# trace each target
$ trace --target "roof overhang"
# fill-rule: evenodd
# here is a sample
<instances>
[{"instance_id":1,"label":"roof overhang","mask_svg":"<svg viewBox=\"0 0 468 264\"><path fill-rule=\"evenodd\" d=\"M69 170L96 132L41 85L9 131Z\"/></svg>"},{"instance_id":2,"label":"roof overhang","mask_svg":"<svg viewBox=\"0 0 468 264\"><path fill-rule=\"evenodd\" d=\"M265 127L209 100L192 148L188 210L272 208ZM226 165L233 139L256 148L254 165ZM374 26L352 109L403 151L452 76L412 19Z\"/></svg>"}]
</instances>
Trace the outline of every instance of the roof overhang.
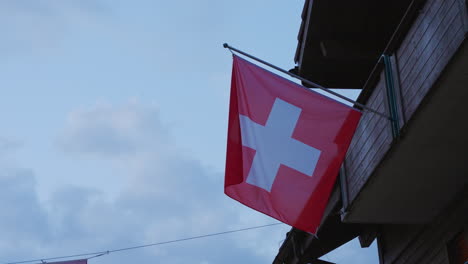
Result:
<instances>
[{"instance_id":1,"label":"roof overhang","mask_svg":"<svg viewBox=\"0 0 468 264\"><path fill-rule=\"evenodd\" d=\"M346 88L359 89L363 87L370 73L387 45L411 1L407 0L395 0L383 2L371 0L348 1L344 0L306 0L302 15L302 22L298 37L298 46L296 52L295 60L298 66L295 70L300 76L330 88Z\"/></svg>"}]
</instances>

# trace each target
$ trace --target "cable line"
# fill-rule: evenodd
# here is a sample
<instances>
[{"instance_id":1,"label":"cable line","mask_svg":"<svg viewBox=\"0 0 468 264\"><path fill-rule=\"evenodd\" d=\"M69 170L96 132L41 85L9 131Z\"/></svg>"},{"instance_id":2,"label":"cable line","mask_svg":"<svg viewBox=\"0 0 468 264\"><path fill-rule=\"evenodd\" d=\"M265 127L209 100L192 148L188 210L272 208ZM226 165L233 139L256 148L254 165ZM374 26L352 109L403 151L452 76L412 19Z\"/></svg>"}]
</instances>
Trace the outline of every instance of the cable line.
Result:
<instances>
[{"instance_id":1,"label":"cable line","mask_svg":"<svg viewBox=\"0 0 468 264\"><path fill-rule=\"evenodd\" d=\"M272 226L283 224L284 223L273 223L269 224L239 229L225 231L221 232L202 235L178 239L159 242L148 244L141 245L103 251L92 252L86 253L82 253L71 255L55 257L43 258L27 260L11 262L6 262L1 264L18 264L35 262L39 262L43 263L48 260L55 260L73 258L92 256L87 259L103 256L111 253L125 251L133 250L143 248L156 246L192 240L221 235L239 232L256 229Z\"/></svg>"}]
</instances>

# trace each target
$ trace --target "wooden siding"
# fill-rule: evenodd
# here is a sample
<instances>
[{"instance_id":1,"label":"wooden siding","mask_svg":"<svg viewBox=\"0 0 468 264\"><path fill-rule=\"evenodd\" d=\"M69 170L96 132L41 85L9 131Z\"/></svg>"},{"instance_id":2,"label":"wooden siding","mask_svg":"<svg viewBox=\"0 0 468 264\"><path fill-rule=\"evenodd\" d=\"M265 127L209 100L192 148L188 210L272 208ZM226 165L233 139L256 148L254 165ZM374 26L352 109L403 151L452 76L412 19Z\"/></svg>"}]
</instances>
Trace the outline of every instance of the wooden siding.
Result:
<instances>
[{"instance_id":1,"label":"wooden siding","mask_svg":"<svg viewBox=\"0 0 468 264\"><path fill-rule=\"evenodd\" d=\"M417 264L421 263L434 264L449 264L449 258L447 252L447 245L459 232L468 227L468 198L466 190L464 194L457 197L456 202L453 203L432 222L428 225L385 225L381 227L381 233L378 239L380 250L383 258L379 262L383 264Z\"/></svg>"},{"instance_id":2,"label":"wooden siding","mask_svg":"<svg viewBox=\"0 0 468 264\"><path fill-rule=\"evenodd\" d=\"M399 62L401 87L403 102L403 109L406 118L410 119L412 115L443 70L450 59L464 39L464 28L459 5L456 0L434 0L428 1L397 53L397 57Z\"/></svg>"},{"instance_id":3,"label":"wooden siding","mask_svg":"<svg viewBox=\"0 0 468 264\"><path fill-rule=\"evenodd\" d=\"M345 162L345 167L347 178L348 191L350 200L353 200L369 176L389 149L392 138L390 123L387 119L369 112L364 112L349 149ZM366 104L380 112L386 112L386 97L384 73L382 73L379 81L373 93Z\"/></svg>"},{"instance_id":4,"label":"wooden siding","mask_svg":"<svg viewBox=\"0 0 468 264\"><path fill-rule=\"evenodd\" d=\"M400 125L410 121L413 114L444 69L465 38L466 28L464 24L467 15L460 6L459 0L428 0L403 41L395 53L392 61L398 64L393 69L397 69L396 76L398 95L400 101L398 106L401 113ZM393 141L390 122L384 118L368 112L364 112L346 157L344 167L346 171L346 181L348 193L348 200L352 203L389 149ZM365 104L379 111L388 113L386 86L384 73L382 72L375 88Z\"/></svg>"}]
</instances>

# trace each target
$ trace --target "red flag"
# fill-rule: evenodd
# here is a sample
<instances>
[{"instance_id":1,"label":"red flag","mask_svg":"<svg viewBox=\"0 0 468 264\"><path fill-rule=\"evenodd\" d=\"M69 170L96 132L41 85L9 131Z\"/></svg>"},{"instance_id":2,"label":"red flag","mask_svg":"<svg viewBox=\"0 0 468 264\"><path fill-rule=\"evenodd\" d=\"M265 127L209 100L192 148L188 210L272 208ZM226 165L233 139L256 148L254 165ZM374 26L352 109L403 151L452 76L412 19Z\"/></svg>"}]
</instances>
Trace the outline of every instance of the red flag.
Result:
<instances>
[{"instance_id":1,"label":"red flag","mask_svg":"<svg viewBox=\"0 0 468 264\"><path fill-rule=\"evenodd\" d=\"M87 259L83 259L79 260L71 260L67 261L53 262L46 262L49 264L87 264Z\"/></svg>"},{"instance_id":2,"label":"red flag","mask_svg":"<svg viewBox=\"0 0 468 264\"><path fill-rule=\"evenodd\" d=\"M299 85L263 69L234 55L231 89L225 181L225 193L230 197L252 208L304 231L316 233L342 162L361 116L360 112L339 102L307 89Z\"/></svg>"}]
</instances>

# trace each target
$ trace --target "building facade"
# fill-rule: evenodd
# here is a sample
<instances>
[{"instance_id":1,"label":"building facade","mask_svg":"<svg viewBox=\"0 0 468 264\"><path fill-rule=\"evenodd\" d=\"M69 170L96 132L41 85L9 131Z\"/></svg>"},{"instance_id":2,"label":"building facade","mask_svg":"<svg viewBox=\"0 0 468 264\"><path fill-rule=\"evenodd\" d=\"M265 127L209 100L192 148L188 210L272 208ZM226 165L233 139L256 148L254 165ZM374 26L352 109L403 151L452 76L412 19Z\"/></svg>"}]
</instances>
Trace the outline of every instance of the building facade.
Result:
<instances>
[{"instance_id":1,"label":"building facade","mask_svg":"<svg viewBox=\"0 0 468 264\"><path fill-rule=\"evenodd\" d=\"M466 0L399 0L383 2L379 1L305 0L295 59L298 65L292 71L325 87L362 89L358 101L390 116L390 120L365 110L349 150L317 235L312 235L293 228L288 234L275 259L273 264L325 263L320 257L358 236L362 247L367 247L377 239L380 264L444 263L457 264L468 262L468 40L468 5Z\"/></svg>"}]
</instances>

